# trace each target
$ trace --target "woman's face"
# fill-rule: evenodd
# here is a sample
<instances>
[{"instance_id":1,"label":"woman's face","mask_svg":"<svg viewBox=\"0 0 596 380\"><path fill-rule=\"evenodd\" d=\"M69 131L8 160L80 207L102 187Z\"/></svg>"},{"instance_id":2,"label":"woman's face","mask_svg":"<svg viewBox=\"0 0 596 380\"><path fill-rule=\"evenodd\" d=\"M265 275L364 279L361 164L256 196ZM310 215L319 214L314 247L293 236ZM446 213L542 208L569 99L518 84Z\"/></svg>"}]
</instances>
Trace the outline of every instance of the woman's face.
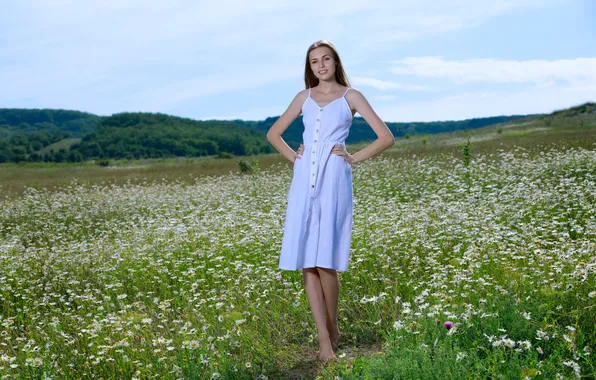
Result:
<instances>
[{"instance_id":1,"label":"woman's face","mask_svg":"<svg viewBox=\"0 0 596 380\"><path fill-rule=\"evenodd\" d=\"M309 58L310 66L312 70L316 77L320 80L326 80L334 77L335 73L336 66L336 62L333 56L331 49L325 46L321 46L312 50L309 54Z\"/></svg>"}]
</instances>

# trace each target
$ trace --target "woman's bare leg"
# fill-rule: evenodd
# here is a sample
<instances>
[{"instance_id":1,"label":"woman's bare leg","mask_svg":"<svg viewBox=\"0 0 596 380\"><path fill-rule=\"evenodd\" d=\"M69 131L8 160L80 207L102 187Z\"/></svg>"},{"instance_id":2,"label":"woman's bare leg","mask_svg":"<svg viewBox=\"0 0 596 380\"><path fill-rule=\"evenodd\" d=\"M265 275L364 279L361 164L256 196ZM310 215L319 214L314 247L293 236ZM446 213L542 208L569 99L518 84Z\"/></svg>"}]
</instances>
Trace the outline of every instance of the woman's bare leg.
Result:
<instances>
[{"instance_id":1,"label":"woman's bare leg","mask_svg":"<svg viewBox=\"0 0 596 380\"><path fill-rule=\"evenodd\" d=\"M316 325L318 333L318 337L320 349L319 354L319 359L323 360L327 360L334 357L332 346L326 326L325 315L325 301L322 287L318 272L316 268L303 268L303 276L305 289Z\"/></svg>"},{"instance_id":2,"label":"woman's bare leg","mask_svg":"<svg viewBox=\"0 0 596 380\"><path fill-rule=\"evenodd\" d=\"M340 334L337 323L337 316L339 293L339 288L340 286L336 270L332 269L317 267L317 268L321 283L326 307L326 325L332 345L336 348L340 338Z\"/></svg>"}]
</instances>

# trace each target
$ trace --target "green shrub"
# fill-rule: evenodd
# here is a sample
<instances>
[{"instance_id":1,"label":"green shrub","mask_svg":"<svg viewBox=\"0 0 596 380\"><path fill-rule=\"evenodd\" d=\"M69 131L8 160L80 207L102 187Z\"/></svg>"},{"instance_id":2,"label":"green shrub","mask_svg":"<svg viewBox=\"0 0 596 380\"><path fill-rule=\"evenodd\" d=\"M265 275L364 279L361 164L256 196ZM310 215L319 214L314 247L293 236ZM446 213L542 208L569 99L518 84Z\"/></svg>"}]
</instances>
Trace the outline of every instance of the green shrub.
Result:
<instances>
[{"instance_id":1,"label":"green shrub","mask_svg":"<svg viewBox=\"0 0 596 380\"><path fill-rule=\"evenodd\" d=\"M233 155L227 152L219 152L219 154L215 157L217 158L228 159L233 157Z\"/></svg>"},{"instance_id":2,"label":"green shrub","mask_svg":"<svg viewBox=\"0 0 596 380\"><path fill-rule=\"evenodd\" d=\"M257 160L252 160L250 161L245 159L241 159L238 163L239 168L241 172L246 173L250 173L259 172L260 170L259 165Z\"/></svg>"}]
</instances>

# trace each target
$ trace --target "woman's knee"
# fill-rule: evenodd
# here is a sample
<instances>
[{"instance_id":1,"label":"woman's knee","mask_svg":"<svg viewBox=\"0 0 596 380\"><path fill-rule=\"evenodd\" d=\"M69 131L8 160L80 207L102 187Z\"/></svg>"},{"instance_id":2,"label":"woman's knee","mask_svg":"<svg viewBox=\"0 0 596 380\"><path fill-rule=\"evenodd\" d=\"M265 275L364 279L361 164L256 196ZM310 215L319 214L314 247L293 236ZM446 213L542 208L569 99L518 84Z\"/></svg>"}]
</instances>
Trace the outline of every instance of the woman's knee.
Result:
<instances>
[{"instance_id":1,"label":"woman's knee","mask_svg":"<svg viewBox=\"0 0 596 380\"><path fill-rule=\"evenodd\" d=\"M319 275L325 275L329 276L329 275L333 276L337 276L337 271L334 269L319 267L315 267Z\"/></svg>"},{"instance_id":2,"label":"woman's knee","mask_svg":"<svg viewBox=\"0 0 596 380\"><path fill-rule=\"evenodd\" d=\"M306 276L313 275L313 274L318 276L318 269L317 271L316 267L311 267L309 268L303 268L302 271L303 276Z\"/></svg>"}]
</instances>

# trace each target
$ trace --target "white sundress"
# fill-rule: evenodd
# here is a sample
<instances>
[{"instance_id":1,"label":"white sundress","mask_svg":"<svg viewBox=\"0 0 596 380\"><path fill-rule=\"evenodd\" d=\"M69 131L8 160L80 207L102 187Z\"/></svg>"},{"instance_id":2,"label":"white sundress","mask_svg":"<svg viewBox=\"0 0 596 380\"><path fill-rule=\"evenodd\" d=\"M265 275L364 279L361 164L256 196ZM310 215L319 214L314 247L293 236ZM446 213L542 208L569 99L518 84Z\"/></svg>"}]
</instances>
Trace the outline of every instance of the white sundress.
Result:
<instances>
[{"instance_id":1,"label":"white sundress","mask_svg":"<svg viewBox=\"0 0 596 380\"><path fill-rule=\"evenodd\" d=\"M288 195L287 209L279 265L280 269L293 270L317 266L342 271L347 271L349 261L352 229L352 194L352 167L343 157L331 152L335 145L344 145L349 133L353 116L345 97L349 89L340 97L321 108L309 95L302 107L304 129L303 136L304 151L302 157L294 160L293 177Z\"/></svg>"}]
</instances>

